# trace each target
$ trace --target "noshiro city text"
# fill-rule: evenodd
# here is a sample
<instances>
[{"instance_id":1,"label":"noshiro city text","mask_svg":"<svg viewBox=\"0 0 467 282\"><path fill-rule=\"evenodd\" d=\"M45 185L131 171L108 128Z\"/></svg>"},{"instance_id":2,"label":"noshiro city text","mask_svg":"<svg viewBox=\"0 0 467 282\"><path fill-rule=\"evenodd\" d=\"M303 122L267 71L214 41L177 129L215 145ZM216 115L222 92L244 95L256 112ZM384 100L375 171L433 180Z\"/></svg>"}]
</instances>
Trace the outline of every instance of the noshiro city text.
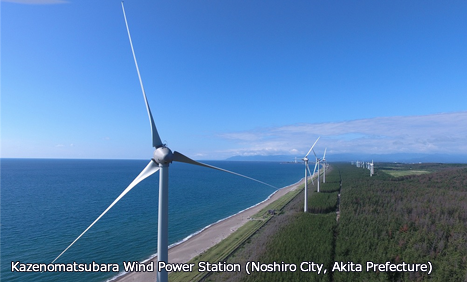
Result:
<instances>
[{"instance_id":1,"label":"noshiro city text","mask_svg":"<svg viewBox=\"0 0 467 282\"><path fill-rule=\"evenodd\" d=\"M432 263L428 261L427 263L408 263L404 262L398 263L387 262L383 263L367 262L365 270L362 264L351 262L335 262L330 266L325 267L323 263L317 263L310 261L305 261L297 264L293 263L279 262L265 263L257 261L248 261L243 265L239 263L232 263L222 262L212 263L205 261L198 262L195 269L195 263L168 263L161 261L156 263L152 261L145 263L134 261L123 262L123 268L125 272L158 272L162 271L175 272L239 272L244 271L249 275L255 272L313 272L319 274L325 274L329 272L329 267L331 272L425 272L431 275L432 269ZM106 264L93 262L91 263L51 263L47 264L41 263L23 263L19 261L11 261L11 272L120 272L120 265L116 263Z\"/></svg>"}]
</instances>

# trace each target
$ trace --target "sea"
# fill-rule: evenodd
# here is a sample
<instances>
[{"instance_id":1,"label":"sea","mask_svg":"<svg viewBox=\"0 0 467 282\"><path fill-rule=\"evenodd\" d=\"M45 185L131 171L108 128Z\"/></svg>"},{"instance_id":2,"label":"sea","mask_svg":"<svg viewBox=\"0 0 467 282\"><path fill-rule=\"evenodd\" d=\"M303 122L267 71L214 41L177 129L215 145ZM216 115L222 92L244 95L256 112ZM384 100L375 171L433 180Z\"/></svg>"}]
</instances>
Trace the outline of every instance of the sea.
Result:
<instances>
[{"instance_id":1,"label":"sea","mask_svg":"<svg viewBox=\"0 0 467 282\"><path fill-rule=\"evenodd\" d=\"M147 260L157 253L158 173L144 180L129 192L80 239L58 259L56 263L89 265L116 264L120 266L118 270L82 272L25 271L18 266L31 264L31 269L36 264L49 264L105 210L144 168L149 160L95 160L73 159L0 159L1 172L0 209L1 221L0 239L1 263L1 281L93 281L102 282L111 280L123 272L123 262ZM181 163L172 163L169 168L169 244L177 244L210 225L250 207L264 200L273 193L276 189L238 176L212 169ZM304 177L304 164L274 162L232 161L205 161L205 163L252 177L280 188L296 183Z\"/></svg>"}]
</instances>

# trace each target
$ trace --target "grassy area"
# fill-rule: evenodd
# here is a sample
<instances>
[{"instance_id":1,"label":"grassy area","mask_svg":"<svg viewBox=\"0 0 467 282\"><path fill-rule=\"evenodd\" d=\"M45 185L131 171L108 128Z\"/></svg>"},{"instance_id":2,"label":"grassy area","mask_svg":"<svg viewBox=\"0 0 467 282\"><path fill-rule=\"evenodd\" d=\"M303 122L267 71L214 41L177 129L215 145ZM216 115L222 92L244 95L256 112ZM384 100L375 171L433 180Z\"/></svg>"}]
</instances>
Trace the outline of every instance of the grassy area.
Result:
<instances>
[{"instance_id":1,"label":"grassy area","mask_svg":"<svg viewBox=\"0 0 467 282\"><path fill-rule=\"evenodd\" d=\"M429 171L423 170L380 170L394 177L397 177L409 175L418 175L430 173Z\"/></svg>"},{"instance_id":2,"label":"grassy area","mask_svg":"<svg viewBox=\"0 0 467 282\"><path fill-rule=\"evenodd\" d=\"M290 192L275 201L264 208L254 216L251 218L255 218L259 216L263 217L267 214L268 210L272 210L281 211L285 205L289 202L298 194L303 190L304 186L304 184L302 184L293 191Z\"/></svg>"},{"instance_id":3,"label":"grassy area","mask_svg":"<svg viewBox=\"0 0 467 282\"><path fill-rule=\"evenodd\" d=\"M210 273L204 272L198 272L198 262L203 261L207 261L211 263L216 263L221 261L225 261L228 257L273 217L268 214L268 210L275 210L280 212L284 206L297 196L303 189L304 187L303 183L296 189L287 193L287 194L268 205L252 217L255 220L251 220L237 230L225 239L205 252L189 261L189 263L194 263L193 272L183 272L171 273L169 277L171 281L198 281Z\"/></svg>"},{"instance_id":4,"label":"grassy area","mask_svg":"<svg viewBox=\"0 0 467 282\"><path fill-rule=\"evenodd\" d=\"M422 175L447 169L460 168L466 166L462 164L455 164L433 163L414 163L410 164L406 163L376 163L375 168L376 173L379 171L387 174L393 177L401 177L409 175Z\"/></svg>"}]
</instances>

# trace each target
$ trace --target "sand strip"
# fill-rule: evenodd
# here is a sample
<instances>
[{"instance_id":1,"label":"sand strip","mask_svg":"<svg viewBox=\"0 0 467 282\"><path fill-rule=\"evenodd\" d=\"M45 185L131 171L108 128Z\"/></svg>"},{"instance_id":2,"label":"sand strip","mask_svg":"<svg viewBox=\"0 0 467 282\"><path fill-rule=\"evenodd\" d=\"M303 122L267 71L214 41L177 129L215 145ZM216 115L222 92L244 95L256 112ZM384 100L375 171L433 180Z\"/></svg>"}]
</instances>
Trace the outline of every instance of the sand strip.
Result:
<instances>
[{"instance_id":1,"label":"sand strip","mask_svg":"<svg viewBox=\"0 0 467 282\"><path fill-rule=\"evenodd\" d=\"M296 183L278 190L274 193L266 200L256 205L218 222L211 225L195 235L177 245L170 248L168 254L170 263L185 263L191 260L191 259L204 252L221 241L247 222L249 218L271 203L283 196L289 192L295 190L299 185L304 183L303 179ZM131 281L136 282L155 281L157 272L134 272L130 273L127 273L110 281L127 282ZM154 261L154 265L157 266L157 257L153 257L150 261Z\"/></svg>"}]
</instances>

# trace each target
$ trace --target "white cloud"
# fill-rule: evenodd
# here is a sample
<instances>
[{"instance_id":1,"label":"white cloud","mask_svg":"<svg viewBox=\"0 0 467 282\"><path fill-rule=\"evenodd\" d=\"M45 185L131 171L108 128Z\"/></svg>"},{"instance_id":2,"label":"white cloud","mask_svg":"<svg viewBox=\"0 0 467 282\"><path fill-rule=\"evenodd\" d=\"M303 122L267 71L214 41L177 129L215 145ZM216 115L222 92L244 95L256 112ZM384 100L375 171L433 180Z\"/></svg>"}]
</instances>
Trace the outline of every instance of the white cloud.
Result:
<instances>
[{"instance_id":1,"label":"white cloud","mask_svg":"<svg viewBox=\"0 0 467 282\"><path fill-rule=\"evenodd\" d=\"M224 153L232 155L248 155L305 154L316 138L322 136L317 145L317 151L323 151L326 146L331 153L362 153L379 154L402 153L432 153L467 154L467 112L456 112L419 116L405 116L383 117L329 123L301 124L289 125L280 127L257 129L243 132L223 133L220 137L236 143L237 149L224 151Z\"/></svg>"},{"instance_id":2,"label":"white cloud","mask_svg":"<svg viewBox=\"0 0 467 282\"><path fill-rule=\"evenodd\" d=\"M58 144L54 146L57 148L62 148L66 147L68 146L66 146L63 144ZM74 147L74 145L72 142L68 147Z\"/></svg>"}]
</instances>

